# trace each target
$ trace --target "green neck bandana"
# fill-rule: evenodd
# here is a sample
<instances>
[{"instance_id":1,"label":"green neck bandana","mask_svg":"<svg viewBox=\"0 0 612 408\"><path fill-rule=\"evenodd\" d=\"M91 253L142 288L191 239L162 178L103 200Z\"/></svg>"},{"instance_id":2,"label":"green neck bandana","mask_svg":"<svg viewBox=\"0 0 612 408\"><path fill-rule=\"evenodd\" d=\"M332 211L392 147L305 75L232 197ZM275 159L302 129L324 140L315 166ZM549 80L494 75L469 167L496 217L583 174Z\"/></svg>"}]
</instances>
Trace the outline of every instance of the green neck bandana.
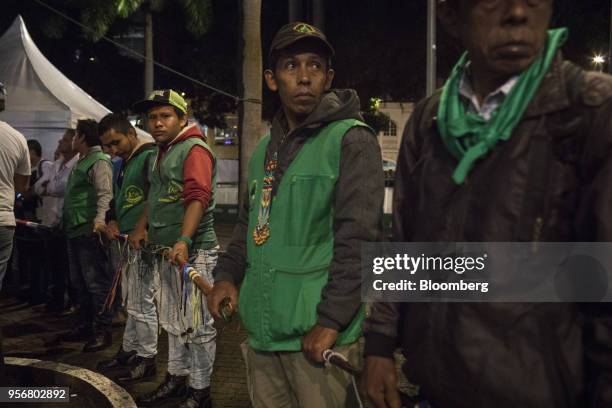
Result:
<instances>
[{"instance_id":1,"label":"green neck bandana","mask_svg":"<svg viewBox=\"0 0 612 408\"><path fill-rule=\"evenodd\" d=\"M547 43L540 55L519 77L516 83L501 105L493 114L490 120L486 121L477 114L466 113L466 108L460 98L459 87L461 78L468 60L467 52L463 55L453 70L443 88L437 118L438 130L447 149L459 162L452 176L456 184L463 183L475 162L486 155L500 140L507 141L521 118L540 85L543 78L548 71L557 51L563 44L567 38L567 28L562 28L553 30L549 30Z\"/></svg>"}]
</instances>

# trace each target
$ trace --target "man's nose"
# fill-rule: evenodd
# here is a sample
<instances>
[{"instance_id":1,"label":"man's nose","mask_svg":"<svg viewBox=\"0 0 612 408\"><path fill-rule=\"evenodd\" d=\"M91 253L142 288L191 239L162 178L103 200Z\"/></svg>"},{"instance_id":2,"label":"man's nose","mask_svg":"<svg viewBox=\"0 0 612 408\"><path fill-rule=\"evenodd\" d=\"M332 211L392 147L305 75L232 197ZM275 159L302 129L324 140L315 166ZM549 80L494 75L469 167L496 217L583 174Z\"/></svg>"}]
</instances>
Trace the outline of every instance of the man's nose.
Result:
<instances>
[{"instance_id":1,"label":"man's nose","mask_svg":"<svg viewBox=\"0 0 612 408\"><path fill-rule=\"evenodd\" d=\"M301 84L306 85L310 84L311 80L309 71L308 71L307 67L303 66L299 66L297 75L298 81L298 83Z\"/></svg>"},{"instance_id":2,"label":"man's nose","mask_svg":"<svg viewBox=\"0 0 612 408\"><path fill-rule=\"evenodd\" d=\"M506 21L513 24L522 24L526 22L528 18L527 13L527 9L529 6L526 0L510 0L505 4L507 4L506 15Z\"/></svg>"}]
</instances>

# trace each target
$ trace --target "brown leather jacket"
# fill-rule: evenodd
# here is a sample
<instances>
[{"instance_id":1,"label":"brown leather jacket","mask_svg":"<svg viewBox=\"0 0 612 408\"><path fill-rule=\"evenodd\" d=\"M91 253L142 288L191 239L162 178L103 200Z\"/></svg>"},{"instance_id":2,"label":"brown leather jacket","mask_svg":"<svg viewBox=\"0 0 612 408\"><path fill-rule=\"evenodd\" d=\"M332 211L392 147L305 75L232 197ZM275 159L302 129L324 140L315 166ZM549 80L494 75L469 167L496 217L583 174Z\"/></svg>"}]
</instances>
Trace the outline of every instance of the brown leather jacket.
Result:
<instances>
[{"instance_id":1,"label":"brown leather jacket","mask_svg":"<svg viewBox=\"0 0 612 408\"><path fill-rule=\"evenodd\" d=\"M446 150L437 131L435 119L440 96L439 92L418 105L406 128L399 156L394 195L394 240L403 242L436 241L612 241L612 76L580 70L559 55L510 139L500 144L476 164L464 185L456 186L450 177L457 163ZM549 303L530 304L482 303L451 303L405 304L376 303L366 321L366 355L388 355L399 344L407 360L404 370L408 378L421 386L422 393L437 407L588 407L612 407L612 304L585 304Z\"/></svg>"}]
</instances>

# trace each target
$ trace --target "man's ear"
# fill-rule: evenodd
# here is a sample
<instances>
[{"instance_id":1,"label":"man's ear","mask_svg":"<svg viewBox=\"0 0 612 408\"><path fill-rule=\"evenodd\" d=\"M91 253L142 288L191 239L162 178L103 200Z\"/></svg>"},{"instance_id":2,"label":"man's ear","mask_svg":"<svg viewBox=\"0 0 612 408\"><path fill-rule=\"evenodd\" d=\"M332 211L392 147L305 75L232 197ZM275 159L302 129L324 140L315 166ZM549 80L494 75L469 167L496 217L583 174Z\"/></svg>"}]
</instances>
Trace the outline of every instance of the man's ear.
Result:
<instances>
[{"instance_id":1,"label":"man's ear","mask_svg":"<svg viewBox=\"0 0 612 408\"><path fill-rule=\"evenodd\" d=\"M278 87L273 71L267 68L264 72L264 78L267 86L271 91L276 92L278 89Z\"/></svg>"},{"instance_id":2,"label":"man's ear","mask_svg":"<svg viewBox=\"0 0 612 408\"><path fill-rule=\"evenodd\" d=\"M438 3L437 16L443 27L447 32L450 36L456 39L460 39L459 23L460 17L458 13L457 7L460 7L456 4L450 5L448 0L444 2Z\"/></svg>"},{"instance_id":3,"label":"man's ear","mask_svg":"<svg viewBox=\"0 0 612 408\"><path fill-rule=\"evenodd\" d=\"M329 69L327 72L326 82L325 87L325 91L327 91L330 89L334 78L335 72L333 69Z\"/></svg>"},{"instance_id":4,"label":"man's ear","mask_svg":"<svg viewBox=\"0 0 612 408\"><path fill-rule=\"evenodd\" d=\"M183 118L179 118L179 124L181 129L185 127L186 126L188 121L188 117L187 114L185 114L181 117Z\"/></svg>"}]
</instances>

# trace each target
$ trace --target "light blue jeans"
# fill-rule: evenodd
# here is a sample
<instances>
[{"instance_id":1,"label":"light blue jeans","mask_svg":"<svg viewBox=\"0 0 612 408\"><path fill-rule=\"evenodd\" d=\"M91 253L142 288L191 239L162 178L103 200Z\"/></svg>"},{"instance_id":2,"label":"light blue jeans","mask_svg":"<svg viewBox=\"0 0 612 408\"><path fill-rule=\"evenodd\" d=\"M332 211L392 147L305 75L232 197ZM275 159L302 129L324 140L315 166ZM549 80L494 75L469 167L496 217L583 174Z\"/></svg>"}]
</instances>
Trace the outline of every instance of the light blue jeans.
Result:
<instances>
[{"instance_id":1,"label":"light blue jeans","mask_svg":"<svg viewBox=\"0 0 612 408\"><path fill-rule=\"evenodd\" d=\"M216 352L216 330L213 325L214 321L206 306L206 299L193 284L191 288L200 298L200 307L196 309L198 321L194 321L194 307L191 296L184 299L181 291L182 285L180 271L176 266L159 257L155 264L160 277L159 308L161 326L168 332L169 355L168 360L168 372L173 375L188 375L188 382L191 387L197 389L202 389L209 386ZM218 247L208 250L198 250L190 257L189 262L206 281L213 283L212 271L217 263L218 254Z\"/></svg>"},{"instance_id":2,"label":"light blue jeans","mask_svg":"<svg viewBox=\"0 0 612 408\"><path fill-rule=\"evenodd\" d=\"M122 284L123 302L126 307L128 315L125 326L122 346L125 351L136 351L137 355L146 358L154 357L157 353L158 331L158 318L154 300L159 287L159 278L154 272L152 263L148 263L143 260L142 252L138 250L131 250L124 257L125 262L122 277Z\"/></svg>"}]
</instances>

